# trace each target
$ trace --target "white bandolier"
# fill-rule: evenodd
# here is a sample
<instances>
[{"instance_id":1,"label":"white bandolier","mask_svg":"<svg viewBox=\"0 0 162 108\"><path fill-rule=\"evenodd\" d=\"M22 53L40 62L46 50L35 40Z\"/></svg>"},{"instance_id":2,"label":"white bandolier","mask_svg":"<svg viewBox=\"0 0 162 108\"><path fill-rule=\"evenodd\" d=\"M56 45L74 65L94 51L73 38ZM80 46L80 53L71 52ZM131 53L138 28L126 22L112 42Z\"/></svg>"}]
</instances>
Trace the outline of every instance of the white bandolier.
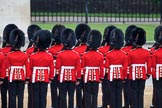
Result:
<instances>
[{"instance_id":1,"label":"white bandolier","mask_svg":"<svg viewBox=\"0 0 162 108\"><path fill-rule=\"evenodd\" d=\"M122 65L112 65L108 66L110 67L110 81L113 81L113 77L115 79L120 79L121 77L121 71Z\"/></svg>"},{"instance_id":2,"label":"white bandolier","mask_svg":"<svg viewBox=\"0 0 162 108\"><path fill-rule=\"evenodd\" d=\"M96 80L96 70L95 72L96 69L100 70L100 67L87 67L89 66L85 67L85 75L84 82L87 83L88 77L89 74L89 80L94 81Z\"/></svg>"},{"instance_id":3,"label":"white bandolier","mask_svg":"<svg viewBox=\"0 0 162 108\"><path fill-rule=\"evenodd\" d=\"M147 74L147 64L146 63L144 64L134 64L130 65L132 66L132 80L135 80L136 78L139 79L143 78L143 71L145 71ZM143 70L144 68L145 70Z\"/></svg>"},{"instance_id":4,"label":"white bandolier","mask_svg":"<svg viewBox=\"0 0 162 108\"><path fill-rule=\"evenodd\" d=\"M44 79L45 81L44 70L48 70L48 74L50 70L50 68L48 67L33 67L32 79L32 83L35 83L36 74L38 71L38 76L37 80L40 81L44 81Z\"/></svg>"},{"instance_id":5,"label":"white bandolier","mask_svg":"<svg viewBox=\"0 0 162 108\"><path fill-rule=\"evenodd\" d=\"M10 75L9 82L12 82L13 76L14 74L14 79L17 80L21 80L22 78L21 70L23 69L24 73L24 76L26 72L25 69L26 71L25 66L11 66L10 68L11 72L10 70Z\"/></svg>"},{"instance_id":6,"label":"white bandolier","mask_svg":"<svg viewBox=\"0 0 162 108\"><path fill-rule=\"evenodd\" d=\"M156 80L159 80L159 78L162 78L162 64L156 64Z\"/></svg>"},{"instance_id":7,"label":"white bandolier","mask_svg":"<svg viewBox=\"0 0 162 108\"><path fill-rule=\"evenodd\" d=\"M61 66L60 79L60 83L64 82L62 81L64 80L68 81L72 80L72 74L71 70L76 68L73 66ZM64 77L64 75L65 75L65 76Z\"/></svg>"}]
</instances>

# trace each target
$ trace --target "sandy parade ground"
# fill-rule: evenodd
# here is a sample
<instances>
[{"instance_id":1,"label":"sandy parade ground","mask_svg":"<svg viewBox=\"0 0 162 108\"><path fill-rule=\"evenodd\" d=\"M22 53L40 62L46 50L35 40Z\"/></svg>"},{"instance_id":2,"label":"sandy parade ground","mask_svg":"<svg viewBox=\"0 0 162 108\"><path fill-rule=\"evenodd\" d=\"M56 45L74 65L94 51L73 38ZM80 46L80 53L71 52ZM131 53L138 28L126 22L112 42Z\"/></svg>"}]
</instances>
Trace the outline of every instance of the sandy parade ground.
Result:
<instances>
[{"instance_id":1,"label":"sandy parade ground","mask_svg":"<svg viewBox=\"0 0 162 108\"><path fill-rule=\"evenodd\" d=\"M144 108L149 108L150 104L151 104L152 96L152 86L148 86L146 85L144 97ZM50 86L48 87L49 89L48 88L47 101L47 108L50 108L51 104L51 99ZM24 108L27 108L27 101L28 95L27 90L27 86L25 87L24 102ZM101 106L102 102L102 98L101 85L100 88L98 96L98 106ZM0 101L0 105L1 107L1 103Z\"/></svg>"}]
</instances>

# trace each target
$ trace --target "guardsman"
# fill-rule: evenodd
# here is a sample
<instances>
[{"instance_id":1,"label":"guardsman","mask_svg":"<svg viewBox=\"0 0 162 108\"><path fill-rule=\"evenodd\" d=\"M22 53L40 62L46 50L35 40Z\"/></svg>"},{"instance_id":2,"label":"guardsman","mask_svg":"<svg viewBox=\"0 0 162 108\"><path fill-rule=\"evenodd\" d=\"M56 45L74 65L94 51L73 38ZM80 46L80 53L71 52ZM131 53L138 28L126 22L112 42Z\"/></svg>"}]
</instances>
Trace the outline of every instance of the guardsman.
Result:
<instances>
[{"instance_id":1,"label":"guardsman","mask_svg":"<svg viewBox=\"0 0 162 108\"><path fill-rule=\"evenodd\" d=\"M53 27L52 32L52 44L50 48L48 49L49 53L51 53L54 58L54 69L55 67L57 55L63 48L63 44L61 42L61 33L65 28L65 26L60 24L57 24ZM55 76L54 79L53 81L52 79L52 82L50 86L51 86L51 94L52 108L59 108L59 90L58 92L59 86L58 77L58 73L56 73L56 69L54 70L56 74L57 75L53 75Z\"/></svg>"},{"instance_id":2,"label":"guardsman","mask_svg":"<svg viewBox=\"0 0 162 108\"><path fill-rule=\"evenodd\" d=\"M123 47L124 41L124 36L123 32L119 29L115 29L111 32L110 43L110 47L113 49L106 54L106 58L105 67L108 72L108 77L107 77L110 87L109 85L110 93L110 108L122 108L122 88L123 80L127 78L127 72L128 60L126 54L120 49Z\"/></svg>"},{"instance_id":3,"label":"guardsman","mask_svg":"<svg viewBox=\"0 0 162 108\"><path fill-rule=\"evenodd\" d=\"M159 46L160 45L158 41L159 39L158 38L159 38L159 31L158 30L159 28L162 28L162 25L157 26L154 31L154 41L156 42L153 45L151 48L149 48L150 49L151 59L154 52L159 48ZM155 84L154 84L154 81L156 81L156 80L152 79L152 82L153 82L153 94L152 94L152 104L150 105L150 108L154 108L154 107L157 101L155 100L156 99L156 96L155 96L156 95L155 89L154 89L155 87L154 86ZM151 70L153 69L153 66L152 66ZM154 63L151 61L151 63ZM152 64L152 65L154 65ZM152 59L151 60L152 60ZM153 78L153 77L152 77Z\"/></svg>"},{"instance_id":4,"label":"guardsman","mask_svg":"<svg viewBox=\"0 0 162 108\"><path fill-rule=\"evenodd\" d=\"M132 38L131 37L133 29L137 28L136 27L135 25L129 25L126 30L125 33L125 45L122 49L122 51L124 51L128 56L128 54L132 49L133 45L132 47L133 42L132 44ZM129 108L131 105L131 98L130 87L130 83L129 79L125 79L124 83L123 84L124 99L124 107L122 108ZM128 68L127 75L129 75L129 70Z\"/></svg>"},{"instance_id":5,"label":"guardsman","mask_svg":"<svg viewBox=\"0 0 162 108\"><path fill-rule=\"evenodd\" d=\"M32 90L32 95L33 100L32 104L32 108L46 108L46 103L47 93L48 83L53 80L54 74L54 67L53 58L51 54L46 52L46 50L49 46L51 42L51 33L47 30L40 30L38 31L37 31L34 38L34 42L38 50L37 52L32 54L30 57L30 71L31 71L30 75Z\"/></svg>"},{"instance_id":6,"label":"guardsman","mask_svg":"<svg viewBox=\"0 0 162 108\"><path fill-rule=\"evenodd\" d=\"M79 53L80 57L82 57L82 54L86 51L87 45L86 46L87 38L87 37L91 29L89 26L89 25L81 23L82 24L78 24L75 30L76 36L78 41L76 47L75 46L74 50ZM84 93L83 86L83 73L81 69L82 74L81 72L81 79L79 85L76 86L76 104L77 108L84 108L84 102L83 91Z\"/></svg>"},{"instance_id":7,"label":"guardsman","mask_svg":"<svg viewBox=\"0 0 162 108\"><path fill-rule=\"evenodd\" d=\"M161 56L162 52L162 26L158 26L155 31L155 36L154 34L155 38L154 36L156 43L155 50L152 55L152 72L153 84L154 96L155 94L154 99L155 100L157 101L153 101L154 105L155 106L151 106L151 108L160 108L162 107L162 103L161 103L160 99L162 99L162 92L161 94L162 88L162 60L161 62L162 58Z\"/></svg>"},{"instance_id":8,"label":"guardsman","mask_svg":"<svg viewBox=\"0 0 162 108\"><path fill-rule=\"evenodd\" d=\"M107 26L104 31L103 40L100 48L98 49L100 53L101 52L104 56L104 63L106 59L106 54L109 50L110 46L110 35L112 30L116 28L115 26L111 25L112 26ZM107 77L108 77L105 68L104 71L104 78L102 82L102 108L107 108L108 105L110 105L110 94L109 85L107 81Z\"/></svg>"},{"instance_id":9,"label":"guardsman","mask_svg":"<svg viewBox=\"0 0 162 108\"><path fill-rule=\"evenodd\" d=\"M28 25L27 31L29 43L27 47L26 52L29 56L34 52L34 39L33 41L35 33L39 30L41 30L41 29L38 25L34 24L33 24L29 26Z\"/></svg>"},{"instance_id":10,"label":"guardsman","mask_svg":"<svg viewBox=\"0 0 162 108\"><path fill-rule=\"evenodd\" d=\"M41 28L37 25L33 24L29 26L28 25L27 31L29 43L27 48L26 51L26 53L28 54L29 58L30 56L34 51L34 37L35 33L39 30L41 30ZM31 88L32 90L30 81L28 81L28 106L27 104L28 108L32 108L32 97L31 90Z\"/></svg>"},{"instance_id":11,"label":"guardsman","mask_svg":"<svg viewBox=\"0 0 162 108\"><path fill-rule=\"evenodd\" d=\"M9 52L10 52L11 48L10 41L9 42L10 33L13 29L18 28L15 24L9 24L5 26L3 33L3 40L2 49L1 47L0 52L2 52L4 55L6 59L6 57ZM7 108L7 98L8 84L8 77L9 73L8 75L9 68L7 68L6 60L5 58L5 65L6 71L5 75L6 75L3 81L3 84L1 86L1 97L2 103L1 106L2 104L1 108Z\"/></svg>"},{"instance_id":12,"label":"guardsman","mask_svg":"<svg viewBox=\"0 0 162 108\"><path fill-rule=\"evenodd\" d=\"M132 35L133 49L128 54L128 63L129 69L130 75L129 73L129 78L131 81L131 100L132 108L144 108L144 101L143 101L145 85L146 80L149 76L151 73L151 59L149 51L141 47L145 44L146 40L146 33L144 29L137 27L132 31Z\"/></svg>"},{"instance_id":13,"label":"guardsman","mask_svg":"<svg viewBox=\"0 0 162 108\"><path fill-rule=\"evenodd\" d=\"M103 79L103 70L104 66L103 64L104 58L103 54L97 51L101 43L101 33L97 30L92 30L89 34L87 40L88 49L87 52L83 54L82 59L82 68L84 68L83 73L84 71L84 92L85 104L85 108L97 108L97 104L98 94L100 80Z\"/></svg>"},{"instance_id":14,"label":"guardsman","mask_svg":"<svg viewBox=\"0 0 162 108\"><path fill-rule=\"evenodd\" d=\"M28 55L20 50L21 47L25 45L25 36L23 32L19 29L15 29L10 33L10 37L9 40L12 47L10 53L9 52L6 58L7 62L7 64L9 67L9 75L8 79L9 83L9 107L7 108L23 108L24 91L25 85L26 76L29 76L29 64ZM28 78L29 80L29 77Z\"/></svg>"},{"instance_id":15,"label":"guardsman","mask_svg":"<svg viewBox=\"0 0 162 108\"><path fill-rule=\"evenodd\" d=\"M62 31L61 40L64 46L62 51L58 54L56 61L56 72L57 70L59 74L58 79L60 83L59 85L60 95L59 104L60 102L59 108L74 108L74 93L76 85L78 85L81 77L81 69L80 58L79 54L75 51L73 49L76 43L76 37L74 31L71 29L68 28ZM67 104L67 92L68 94L68 107Z\"/></svg>"}]
</instances>

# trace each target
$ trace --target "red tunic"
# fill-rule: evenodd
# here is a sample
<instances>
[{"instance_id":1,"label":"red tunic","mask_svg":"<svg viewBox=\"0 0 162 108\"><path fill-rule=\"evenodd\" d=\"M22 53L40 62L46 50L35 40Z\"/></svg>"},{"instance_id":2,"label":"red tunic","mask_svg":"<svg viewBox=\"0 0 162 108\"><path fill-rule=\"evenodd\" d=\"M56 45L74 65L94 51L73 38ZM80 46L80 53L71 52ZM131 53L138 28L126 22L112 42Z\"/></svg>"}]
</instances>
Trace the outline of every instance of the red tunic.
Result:
<instances>
[{"instance_id":1,"label":"red tunic","mask_svg":"<svg viewBox=\"0 0 162 108\"><path fill-rule=\"evenodd\" d=\"M131 46L126 46L121 49L123 51L126 53L127 56L128 54L132 49L132 46L130 45ZM130 75L129 74L129 65L127 68L127 75ZM128 76L128 77L129 77L130 76Z\"/></svg>"},{"instance_id":2,"label":"red tunic","mask_svg":"<svg viewBox=\"0 0 162 108\"><path fill-rule=\"evenodd\" d=\"M110 45L105 45L107 46L102 46L97 50L100 52L104 55L104 63L105 65L106 57L106 53L108 53L110 48ZM108 70L104 68L104 77L105 75L106 73L107 75Z\"/></svg>"},{"instance_id":3,"label":"red tunic","mask_svg":"<svg viewBox=\"0 0 162 108\"><path fill-rule=\"evenodd\" d=\"M0 53L1 52L4 54L5 58L4 60L6 72L5 71L5 76L8 77L9 75L9 68L6 58L7 54L10 52L11 48L10 46L6 46L6 47L0 49Z\"/></svg>"},{"instance_id":4,"label":"red tunic","mask_svg":"<svg viewBox=\"0 0 162 108\"><path fill-rule=\"evenodd\" d=\"M147 49L139 48L137 48L133 50L128 54L128 63L130 71L129 79L135 80L136 79L144 79L145 81L146 77L146 74L151 74L151 57L149 51L145 50Z\"/></svg>"},{"instance_id":5,"label":"red tunic","mask_svg":"<svg viewBox=\"0 0 162 108\"><path fill-rule=\"evenodd\" d=\"M121 49L121 50L125 52L127 54L132 50L132 46L126 46Z\"/></svg>"},{"instance_id":6,"label":"red tunic","mask_svg":"<svg viewBox=\"0 0 162 108\"><path fill-rule=\"evenodd\" d=\"M123 51L119 50L113 50L109 52L106 54L106 60L105 67L108 68L109 72L108 70L108 80L113 81L111 80L118 79L124 80L122 79L127 78L127 72L128 60L127 56Z\"/></svg>"},{"instance_id":7,"label":"red tunic","mask_svg":"<svg viewBox=\"0 0 162 108\"><path fill-rule=\"evenodd\" d=\"M79 53L80 57L80 59L81 59L83 54L85 53L87 46L86 44L82 44L79 46L74 48L75 51ZM83 69L81 69L81 75L85 74L83 73ZM79 61L83 62L81 60Z\"/></svg>"},{"instance_id":8,"label":"red tunic","mask_svg":"<svg viewBox=\"0 0 162 108\"><path fill-rule=\"evenodd\" d=\"M52 55L44 51L37 51L39 52L33 53L30 57L30 76L32 83L37 82L49 82L49 79L53 79L54 75L54 68L53 59Z\"/></svg>"},{"instance_id":9,"label":"red tunic","mask_svg":"<svg viewBox=\"0 0 162 108\"><path fill-rule=\"evenodd\" d=\"M76 51L72 50L65 50L61 52L60 52L57 57L56 62L56 68L58 71L59 75L58 79L60 82L67 81L76 81L76 79L80 79L81 77L81 70L80 57L78 53Z\"/></svg>"},{"instance_id":10,"label":"red tunic","mask_svg":"<svg viewBox=\"0 0 162 108\"><path fill-rule=\"evenodd\" d=\"M74 48L75 51L79 53L79 54L81 57L86 50L87 46L86 44L82 44L79 46Z\"/></svg>"},{"instance_id":11,"label":"red tunic","mask_svg":"<svg viewBox=\"0 0 162 108\"><path fill-rule=\"evenodd\" d=\"M1 51L0 54L0 78L3 79L6 77L5 63L5 60L4 62L5 58L5 57L3 53Z\"/></svg>"},{"instance_id":12,"label":"red tunic","mask_svg":"<svg viewBox=\"0 0 162 108\"><path fill-rule=\"evenodd\" d=\"M97 51L89 51L87 52L84 54L83 53L82 60L82 68L84 68L84 82L86 83L88 81L95 81L99 82L101 78L102 80L104 76L103 67L104 69L104 63L103 65L104 59L103 54Z\"/></svg>"},{"instance_id":13,"label":"red tunic","mask_svg":"<svg viewBox=\"0 0 162 108\"><path fill-rule=\"evenodd\" d=\"M153 65L152 64L153 69L152 73L152 77L157 79L162 78L162 48L160 48L154 52L152 56L152 63Z\"/></svg>"},{"instance_id":14,"label":"red tunic","mask_svg":"<svg viewBox=\"0 0 162 108\"><path fill-rule=\"evenodd\" d=\"M29 76L29 70L30 70L29 68L28 55L25 53L21 51L15 51L8 53L8 54L6 58L8 62L7 62L9 67L10 67L8 80L11 82L15 80L23 80L23 82L26 78L26 76Z\"/></svg>"},{"instance_id":15,"label":"red tunic","mask_svg":"<svg viewBox=\"0 0 162 108\"><path fill-rule=\"evenodd\" d=\"M153 47L149 50L151 57L151 74L154 70L153 69L153 60L152 56L154 52L156 52L155 48Z\"/></svg>"},{"instance_id":16,"label":"red tunic","mask_svg":"<svg viewBox=\"0 0 162 108\"><path fill-rule=\"evenodd\" d=\"M55 72L59 72L57 71L56 70L56 59L59 52L63 49L63 45L62 44L60 45L54 45L48 49L48 52L51 53L54 58L54 73L59 74ZM54 75L55 77L55 74Z\"/></svg>"},{"instance_id":17,"label":"red tunic","mask_svg":"<svg viewBox=\"0 0 162 108\"><path fill-rule=\"evenodd\" d=\"M49 53L51 53L55 58L59 52L63 49L63 45L62 44L60 45L54 45L48 49Z\"/></svg>"},{"instance_id":18,"label":"red tunic","mask_svg":"<svg viewBox=\"0 0 162 108\"><path fill-rule=\"evenodd\" d=\"M98 49L99 51L100 52L104 55L109 51L110 47L110 45L105 45L107 46L103 46Z\"/></svg>"},{"instance_id":19,"label":"red tunic","mask_svg":"<svg viewBox=\"0 0 162 108\"><path fill-rule=\"evenodd\" d=\"M26 50L26 52L28 55L29 57L34 51L34 47L33 46L29 48Z\"/></svg>"},{"instance_id":20,"label":"red tunic","mask_svg":"<svg viewBox=\"0 0 162 108\"><path fill-rule=\"evenodd\" d=\"M0 51L1 52L6 56L9 52L10 52L11 48L10 46L6 46L8 47L1 48Z\"/></svg>"}]
</instances>

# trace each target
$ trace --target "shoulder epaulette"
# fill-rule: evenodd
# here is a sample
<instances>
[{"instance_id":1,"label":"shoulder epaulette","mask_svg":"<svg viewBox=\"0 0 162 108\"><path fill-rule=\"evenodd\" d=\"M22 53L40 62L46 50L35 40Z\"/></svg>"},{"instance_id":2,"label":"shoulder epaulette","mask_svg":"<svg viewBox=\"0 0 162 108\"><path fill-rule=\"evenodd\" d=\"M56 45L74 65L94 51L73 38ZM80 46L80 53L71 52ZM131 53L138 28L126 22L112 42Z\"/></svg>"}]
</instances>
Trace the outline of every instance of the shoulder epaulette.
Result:
<instances>
[{"instance_id":1,"label":"shoulder epaulette","mask_svg":"<svg viewBox=\"0 0 162 108\"><path fill-rule=\"evenodd\" d=\"M121 49L120 50L120 51L127 55L128 55L128 52L126 52Z\"/></svg>"},{"instance_id":2,"label":"shoulder epaulette","mask_svg":"<svg viewBox=\"0 0 162 108\"><path fill-rule=\"evenodd\" d=\"M114 50L110 50L106 53L110 53Z\"/></svg>"},{"instance_id":3,"label":"shoulder epaulette","mask_svg":"<svg viewBox=\"0 0 162 108\"><path fill-rule=\"evenodd\" d=\"M73 50L71 50L77 54L79 54L77 51Z\"/></svg>"},{"instance_id":4,"label":"shoulder epaulette","mask_svg":"<svg viewBox=\"0 0 162 108\"><path fill-rule=\"evenodd\" d=\"M38 53L39 52L34 52L30 55L34 55Z\"/></svg>"},{"instance_id":5,"label":"shoulder epaulette","mask_svg":"<svg viewBox=\"0 0 162 108\"><path fill-rule=\"evenodd\" d=\"M98 49L96 52L104 56L104 54L102 54Z\"/></svg>"}]
</instances>

